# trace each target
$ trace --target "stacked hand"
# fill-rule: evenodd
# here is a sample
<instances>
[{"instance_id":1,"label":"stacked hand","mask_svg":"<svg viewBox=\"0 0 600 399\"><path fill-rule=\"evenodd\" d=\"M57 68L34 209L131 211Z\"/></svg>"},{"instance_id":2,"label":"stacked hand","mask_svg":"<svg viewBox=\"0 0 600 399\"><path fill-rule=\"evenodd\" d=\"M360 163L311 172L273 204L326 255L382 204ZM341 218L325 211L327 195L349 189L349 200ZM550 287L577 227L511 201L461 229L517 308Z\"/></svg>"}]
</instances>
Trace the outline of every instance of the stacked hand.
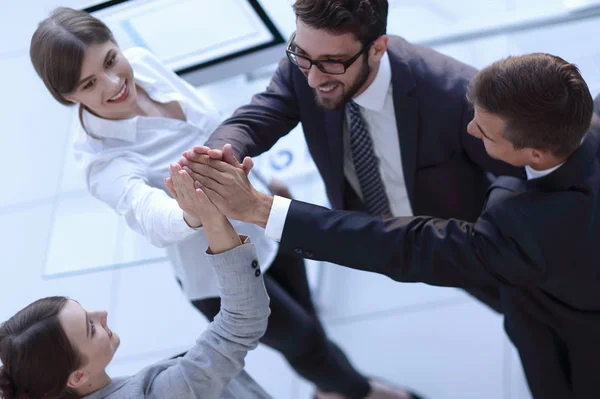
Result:
<instances>
[{"instance_id":1,"label":"stacked hand","mask_svg":"<svg viewBox=\"0 0 600 399\"><path fill-rule=\"evenodd\" d=\"M197 186L216 207L220 213L230 218L249 223L253 223L265 227L272 203L272 198L255 190L248 178L248 174L253 166L252 160L247 156L241 164L234 156L230 145L225 145L222 150L213 150L206 147L195 147L191 150L184 153L179 164L188 175L196 182Z\"/></svg>"},{"instance_id":2,"label":"stacked hand","mask_svg":"<svg viewBox=\"0 0 600 399\"><path fill-rule=\"evenodd\" d=\"M241 244L240 239L230 223L207 196L205 192L201 187L199 183L194 181L186 171L182 169L179 164L172 164L170 167L170 177L165 179L165 185L170 194L175 198L185 215L189 215L196 220L200 220L206 234L210 248L213 253L218 253L226 251Z\"/></svg>"}]
</instances>

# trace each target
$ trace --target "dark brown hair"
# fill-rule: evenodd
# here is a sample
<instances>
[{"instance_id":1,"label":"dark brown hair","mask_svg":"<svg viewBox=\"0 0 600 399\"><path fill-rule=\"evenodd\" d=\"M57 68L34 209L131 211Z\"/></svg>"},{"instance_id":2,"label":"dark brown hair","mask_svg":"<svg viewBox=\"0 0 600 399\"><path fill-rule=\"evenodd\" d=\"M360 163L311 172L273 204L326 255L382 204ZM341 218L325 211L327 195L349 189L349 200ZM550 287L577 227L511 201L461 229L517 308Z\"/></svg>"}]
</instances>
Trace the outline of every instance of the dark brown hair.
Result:
<instances>
[{"instance_id":1,"label":"dark brown hair","mask_svg":"<svg viewBox=\"0 0 600 399\"><path fill-rule=\"evenodd\" d=\"M100 20L83 11L63 7L59 7L54 10L49 17L41 22L32 37L30 48L30 58L36 71L53 97L59 102L64 105L70 106L75 104L66 99L65 96L75 91L80 78L85 51L88 46L96 44L103 44L110 41L117 44L110 29ZM87 131L84 126L82 114L83 108L79 107L79 117L82 127Z\"/></svg>"},{"instance_id":2,"label":"dark brown hair","mask_svg":"<svg viewBox=\"0 0 600 399\"><path fill-rule=\"evenodd\" d=\"M69 299L63 297L48 297L36 301L24 308L0 326L0 359L4 365L0 368L0 391L5 399L41 399L50 398L65 399L80 398L77 394L69 389L66 385L70 374L82 365L82 357L69 341L58 319L58 315Z\"/></svg>"},{"instance_id":3,"label":"dark brown hair","mask_svg":"<svg viewBox=\"0 0 600 399\"><path fill-rule=\"evenodd\" d=\"M298 20L315 29L322 29L337 34L353 33L363 45L368 45L381 36L386 34L388 10L388 0L297 0L293 6L294 11Z\"/></svg>"},{"instance_id":4,"label":"dark brown hair","mask_svg":"<svg viewBox=\"0 0 600 399\"><path fill-rule=\"evenodd\" d=\"M513 56L494 63L477 73L470 83L467 96L474 105L503 119L505 126L504 136L516 149L533 148L550 150L555 156L566 156L578 148L583 137L589 128L593 113L593 100L588 87L576 66L559 57L544 53L533 53L520 56Z\"/></svg>"}]
</instances>

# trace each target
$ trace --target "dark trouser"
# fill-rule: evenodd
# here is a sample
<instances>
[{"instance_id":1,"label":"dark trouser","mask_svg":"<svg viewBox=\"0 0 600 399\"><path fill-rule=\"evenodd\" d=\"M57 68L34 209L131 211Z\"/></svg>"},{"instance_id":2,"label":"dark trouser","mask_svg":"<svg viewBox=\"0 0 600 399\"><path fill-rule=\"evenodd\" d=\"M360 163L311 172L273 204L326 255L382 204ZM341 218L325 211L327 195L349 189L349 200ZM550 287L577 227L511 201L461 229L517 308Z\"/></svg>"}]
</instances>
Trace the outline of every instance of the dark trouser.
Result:
<instances>
[{"instance_id":1,"label":"dark trouser","mask_svg":"<svg viewBox=\"0 0 600 399\"><path fill-rule=\"evenodd\" d=\"M318 318L312 302L304 261L292 255L279 253L263 277L270 300L271 313L267 330L260 342L280 352L297 373L314 384L322 391L339 393L351 399L360 399L368 395L370 389L367 379L354 368L340 348L328 339ZM191 301L211 322L220 310L220 298L215 298Z\"/></svg>"}]
</instances>

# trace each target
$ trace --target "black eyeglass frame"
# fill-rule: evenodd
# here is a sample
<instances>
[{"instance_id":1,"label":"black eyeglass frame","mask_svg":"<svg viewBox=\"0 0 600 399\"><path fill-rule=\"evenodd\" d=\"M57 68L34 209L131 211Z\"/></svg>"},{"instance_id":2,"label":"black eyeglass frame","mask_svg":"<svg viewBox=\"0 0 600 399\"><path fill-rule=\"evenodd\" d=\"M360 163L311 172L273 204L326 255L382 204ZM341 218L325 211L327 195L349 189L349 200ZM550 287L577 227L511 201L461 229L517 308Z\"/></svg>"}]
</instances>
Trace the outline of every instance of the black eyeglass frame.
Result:
<instances>
[{"instance_id":1,"label":"black eyeglass frame","mask_svg":"<svg viewBox=\"0 0 600 399\"><path fill-rule=\"evenodd\" d=\"M294 31L289 40L286 49L286 54L291 63L301 69L308 70L314 65L323 73L333 75L340 75L345 74L348 68L366 51L370 48L373 43L372 42L365 46L357 53L346 61L326 60L313 60L303 55L297 53L291 50L296 34ZM343 65L344 69L343 72L329 72L324 69L323 64ZM305 67L300 65L294 61L293 57L301 58L309 62L309 66Z\"/></svg>"}]
</instances>

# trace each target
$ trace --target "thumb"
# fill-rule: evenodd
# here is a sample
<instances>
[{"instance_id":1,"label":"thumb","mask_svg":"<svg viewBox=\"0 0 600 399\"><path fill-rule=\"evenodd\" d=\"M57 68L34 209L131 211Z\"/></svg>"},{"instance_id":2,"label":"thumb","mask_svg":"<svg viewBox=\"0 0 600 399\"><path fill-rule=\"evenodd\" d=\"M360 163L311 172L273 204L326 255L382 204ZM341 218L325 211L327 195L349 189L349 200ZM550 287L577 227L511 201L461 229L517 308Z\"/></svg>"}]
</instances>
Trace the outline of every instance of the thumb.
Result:
<instances>
[{"instance_id":1,"label":"thumb","mask_svg":"<svg viewBox=\"0 0 600 399\"><path fill-rule=\"evenodd\" d=\"M233 149L231 145L229 144L225 144L222 150L222 160L227 163L228 163L233 166L239 168L243 167L242 166L233 153Z\"/></svg>"},{"instance_id":2,"label":"thumb","mask_svg":"<svg viewBox=\"0 0 600 399\"><path fill-rule=\"evenodd\" d=\"M242 168L245 172L247 175L253 167L254 165L253 161L251 157L245 157L242 164Z\"/></svg>"}]
</instances>

